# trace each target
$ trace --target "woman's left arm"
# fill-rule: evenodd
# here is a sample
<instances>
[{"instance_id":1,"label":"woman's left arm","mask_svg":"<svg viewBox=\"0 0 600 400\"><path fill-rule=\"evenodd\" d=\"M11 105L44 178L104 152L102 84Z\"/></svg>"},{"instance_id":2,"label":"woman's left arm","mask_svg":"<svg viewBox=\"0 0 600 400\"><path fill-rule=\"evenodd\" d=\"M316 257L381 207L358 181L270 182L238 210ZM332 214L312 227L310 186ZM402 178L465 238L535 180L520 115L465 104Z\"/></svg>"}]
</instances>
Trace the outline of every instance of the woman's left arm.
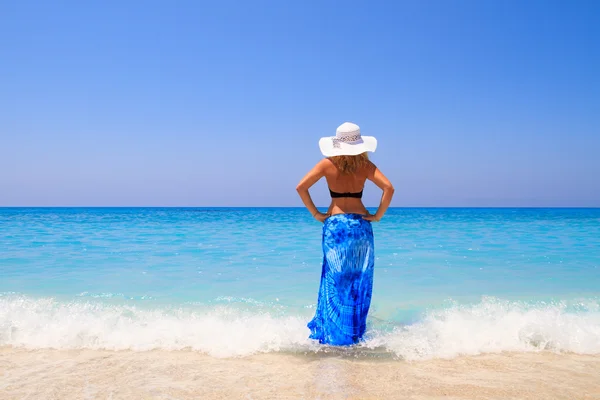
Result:
<instances>
[{"instance_id":1,"label":"woman's left arm","mask_svg":"<svg viewBox=\"0 0 600 400\"><path fill-rule=\"evenodd\" d=\"M319 212L312 199L309 192L309 188L313 186L317 182L324 176L327 160L323 159L312 168L303 178L297 186L296 189L306 207L313 216L322 223L329 215Z\"/></svg>"}]
</instances>

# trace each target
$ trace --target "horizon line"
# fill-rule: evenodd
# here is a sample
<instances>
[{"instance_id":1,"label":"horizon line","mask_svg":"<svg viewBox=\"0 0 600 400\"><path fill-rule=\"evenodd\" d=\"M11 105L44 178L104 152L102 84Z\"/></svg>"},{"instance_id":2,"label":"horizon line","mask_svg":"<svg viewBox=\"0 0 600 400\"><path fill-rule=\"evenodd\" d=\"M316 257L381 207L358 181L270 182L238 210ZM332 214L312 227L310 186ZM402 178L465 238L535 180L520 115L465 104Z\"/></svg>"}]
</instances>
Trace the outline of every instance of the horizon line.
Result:
<instances>
[{"instance_id":1,"label":"horizon line","mask_svg":"<svg viewBox=\"0 0 600 400\"><path fill-rule=\"evenodd\" d=\"M71 208L112 208L116 209L131 208L179 209L185 208L192 209L242 209L259 208L302 209L306 207L302 206L171 206L167 206L121 205L117 206L113 205L108 206L96 205L61 205L59 206L0 206L0 209L15 209L19 208L23 209L30 208L60 209ZM418 206L413 205L409 206L391 206L387 209L463 209L467 208L476 209L600 209L600 205L590 206L531 206L527 205L515 206L441 206ZM367 209L372 208L377 208L377 206L365 206ZM317 208L326 208L329 206L317 206Z\"/></svg>"}]
</instances>

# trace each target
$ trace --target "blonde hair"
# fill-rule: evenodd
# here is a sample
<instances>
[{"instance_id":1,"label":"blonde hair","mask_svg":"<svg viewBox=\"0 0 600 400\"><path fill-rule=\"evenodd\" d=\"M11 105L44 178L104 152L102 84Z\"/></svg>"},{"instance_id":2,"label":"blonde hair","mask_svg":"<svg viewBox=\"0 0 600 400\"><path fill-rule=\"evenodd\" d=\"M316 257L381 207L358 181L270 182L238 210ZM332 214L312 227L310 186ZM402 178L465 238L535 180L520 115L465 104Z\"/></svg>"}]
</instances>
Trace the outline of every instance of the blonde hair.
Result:
<instances>
[{"instance_id":1,"label":"blonde hair","mask_svg":"<svg viewBox=\"0 0 600 400\"><path fill-rule=\"evenodd\" d=\"M352 174L362 168L367 166L369 162L368 154L365 152L358 155L345 155L328 157L338 170L339 170L341 174Z\"/></svg>"}]
</instances>

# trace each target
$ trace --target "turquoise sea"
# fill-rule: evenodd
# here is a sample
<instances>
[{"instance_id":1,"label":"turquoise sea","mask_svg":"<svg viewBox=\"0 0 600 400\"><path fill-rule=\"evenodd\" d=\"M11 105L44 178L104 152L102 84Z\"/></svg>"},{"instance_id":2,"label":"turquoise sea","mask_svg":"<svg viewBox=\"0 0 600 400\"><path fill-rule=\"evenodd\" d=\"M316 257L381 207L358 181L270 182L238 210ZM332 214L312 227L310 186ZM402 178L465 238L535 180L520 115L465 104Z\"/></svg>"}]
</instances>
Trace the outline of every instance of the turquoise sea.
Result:
<instances>
[{"instance_id":1,"label":"turquoise sea","mask_svg":"<svg viewBox=\"0 0 600 400\"><path fill-rule=\"evenodd\" d=\"M0 344L32 348L157 349L190 349L218 357L242 356L264 352L346 352L353 355L384 355L408 360L502 351L563 351L592 354L600 353L600 209L439 209L391 208L383 221L374 224L376 259L373 297L366 342L345 351L323 347L308 339L307 324L314 312L321 271L321 225L301 208L0 208Z\"/></svg>"}]
</instances>

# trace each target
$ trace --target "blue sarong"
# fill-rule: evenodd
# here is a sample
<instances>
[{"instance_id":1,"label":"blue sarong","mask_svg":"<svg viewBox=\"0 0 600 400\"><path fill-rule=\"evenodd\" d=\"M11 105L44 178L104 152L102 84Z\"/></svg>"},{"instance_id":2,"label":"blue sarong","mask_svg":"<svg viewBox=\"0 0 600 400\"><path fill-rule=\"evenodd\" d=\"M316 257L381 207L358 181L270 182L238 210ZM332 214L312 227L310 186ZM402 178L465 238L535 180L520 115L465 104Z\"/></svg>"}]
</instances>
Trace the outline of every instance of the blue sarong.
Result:
<instances>
[{"instance_id":1,"label":"blue sarong","mask_svg":"<svg viewBox=\"0 0 600 400\"><path fill-rule=\"evenodd\" d=\"M366 321L371 300L373 280L374 260L374 243L372 227L370 222L363 219L361 214L337 214L328 218L324 221L322 244L324 254L321 279L315 317L307 324L311 331L310 338L318 340L321 344L340 345L351 345L360 341L366 329Z\"/></svg>"}]
</instances>

